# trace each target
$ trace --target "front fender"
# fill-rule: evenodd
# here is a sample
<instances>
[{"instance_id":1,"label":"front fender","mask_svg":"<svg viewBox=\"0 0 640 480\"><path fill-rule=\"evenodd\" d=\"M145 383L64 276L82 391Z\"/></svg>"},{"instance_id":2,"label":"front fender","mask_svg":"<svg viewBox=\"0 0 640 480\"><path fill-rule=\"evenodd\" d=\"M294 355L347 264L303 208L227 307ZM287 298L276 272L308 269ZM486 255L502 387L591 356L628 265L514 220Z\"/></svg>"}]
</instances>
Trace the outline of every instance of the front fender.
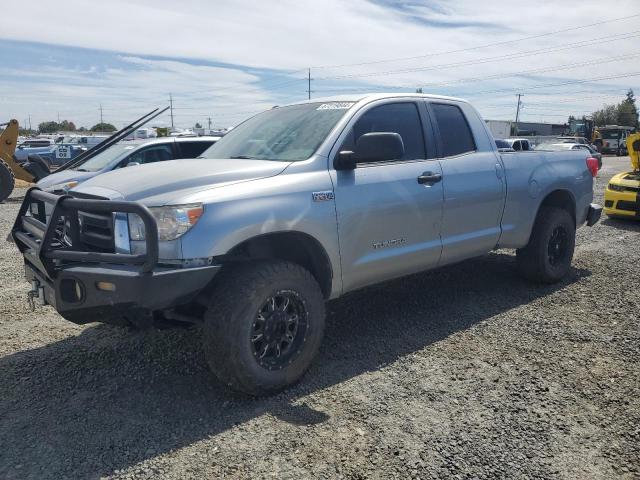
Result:
<instances>
[{"instance_id":1,"label":"front fender","mask_svg":"<svg viewBox=\"0 0 640 480\"><path fill-rule=\"evenodd\" d=\"M304 233L317 240L327 253L334 275L334 283L332 291L341 288L335 283L342 278L340 267L336 212L332 194L320 201L314 200L313 192L334 192L328 172L326 170L315 172L290 173L224 188L217 192L214 201L205 202L205 212L196 226L182 237L182 258L198 258L222 256L228 253L236 246L252 238L269 233L292 232Z\"/></svg>"}]
</instances>

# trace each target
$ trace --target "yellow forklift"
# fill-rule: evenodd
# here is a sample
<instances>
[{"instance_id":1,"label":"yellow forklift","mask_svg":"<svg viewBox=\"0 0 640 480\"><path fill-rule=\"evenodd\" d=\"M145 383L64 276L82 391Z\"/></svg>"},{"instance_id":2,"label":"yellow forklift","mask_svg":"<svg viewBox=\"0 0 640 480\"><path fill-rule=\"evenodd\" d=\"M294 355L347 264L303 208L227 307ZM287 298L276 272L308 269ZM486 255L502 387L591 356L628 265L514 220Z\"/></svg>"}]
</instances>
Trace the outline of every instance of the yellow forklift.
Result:
<instances>
[{"instance_id":1,"label":"yellow forklift","mask_svg":"<svg viewBox=\"0 0 640 480\"><path fill-rule=\"evenodd\" d=\"M631 162L632 170L614 175L609 182L605 191L605 204L604 211L608 216L620 218L631 218L640 219L640 133L636 133L630 135L627 139L627 149Z\"/></svg>"}]
</instances>

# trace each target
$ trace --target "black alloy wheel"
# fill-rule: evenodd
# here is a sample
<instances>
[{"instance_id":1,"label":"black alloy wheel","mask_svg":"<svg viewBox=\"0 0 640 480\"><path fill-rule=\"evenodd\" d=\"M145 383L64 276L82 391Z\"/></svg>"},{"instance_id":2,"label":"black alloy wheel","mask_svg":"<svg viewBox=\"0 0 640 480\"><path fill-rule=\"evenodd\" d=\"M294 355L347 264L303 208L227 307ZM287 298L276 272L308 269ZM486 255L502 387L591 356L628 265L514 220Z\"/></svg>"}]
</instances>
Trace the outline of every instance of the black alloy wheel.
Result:
<instances>
[{"instance_id":1,"label":"black alloy wheel","mask_svg":"<svg viewBox=\"0 0 640 480\"><path fill-rule=\"evenodd\" d=\"M550 265L556 267L565 262L569 252L569 235L565 228L561 224L553 230L549 239L548 248L548 257Z\"/></svg>"},{"instance_id":2,"label":"black alloy wheel","mask_svg":"<svg viewBox=\"0 0 640 480\"><path fill-rule=\"evenodd\" d=\"M307 332L307 311L304 302L296 292L291 290L280 290L266 300L257 313L252 326L251 337L252 352L259 365L269 370L280 369L293 362L299 353Z\"/></svg>"}]
</instances>

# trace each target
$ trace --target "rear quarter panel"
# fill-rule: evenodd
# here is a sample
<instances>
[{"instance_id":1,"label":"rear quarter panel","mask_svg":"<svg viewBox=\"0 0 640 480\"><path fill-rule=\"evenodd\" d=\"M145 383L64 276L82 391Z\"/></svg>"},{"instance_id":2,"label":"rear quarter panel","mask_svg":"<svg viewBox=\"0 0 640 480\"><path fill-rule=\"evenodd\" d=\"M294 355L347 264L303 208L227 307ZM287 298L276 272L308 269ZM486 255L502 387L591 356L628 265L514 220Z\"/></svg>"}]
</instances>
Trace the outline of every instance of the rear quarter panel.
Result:
<instances>
[{"instance_id":1,"label":"rear quarter panel","mask_svg":"<svg viewBox=\"0 0 640 480\"><path fill-rule=\"evenodd\" d=\"M507 183L507 197L502 222L502 235L498 246L504 248L520 248L527 245L539 207L547 196L557 190L564 190L570 193L575 200L576 210L576 223L579 227L585 222L588 209L593 197L593 179L586 165L584 152L559 152L528 151L530 152L507 153L501 154L504 166Z\"/></svg>"}]
</instances>

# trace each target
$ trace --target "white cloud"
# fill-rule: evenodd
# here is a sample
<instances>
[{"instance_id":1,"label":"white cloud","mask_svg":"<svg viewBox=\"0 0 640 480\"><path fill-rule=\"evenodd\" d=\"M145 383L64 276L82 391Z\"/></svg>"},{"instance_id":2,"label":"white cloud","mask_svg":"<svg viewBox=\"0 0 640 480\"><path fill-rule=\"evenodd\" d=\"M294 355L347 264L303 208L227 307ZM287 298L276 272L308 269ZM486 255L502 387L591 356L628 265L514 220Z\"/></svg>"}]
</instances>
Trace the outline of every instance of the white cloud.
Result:
<instances>
[{"instance_id":1,"label":"white cloud","mask_svg":"<svg viewBox=\"0 0 640 480\"><path fill-rule=\"evenodd\" d=\"M104 120L119 125L128 123L153 107L168 105L170 91L174 99L176 124L190 127L196 122L205 123L207 117L212 116L217 126L227 126L240 120L250 113L260 111L271 106L270 95L255 85L257 77L237 69L195 65L183 62L147 59L133 56L126 56L119 59L137 68L132 70L124 68L109 68L99 73L96 68L87 70L47 66L41 67L36 70L21 70L12 72L20 81L6 82L2 90L2 103L8 106L9 111L15 111L12 107L21 106L16 114L21 122L30 113L34 114L33 123L56 118L59 114L61 119L69 119L80 125L91 126L99 121L99 106L103 105ZM170 119L168 112L158 119L156 123L169 125ZM221 95L217 92L234 91L235 95ZM26 88L30 80L36 79L38 83Z\"/></svg>"},{"instance_id":2,"label":"white cloud","mask_svg":"<svg viewBox=\"0 0 640 480\"><path fill-rule=\"evenodd\" d=\"M132 69L109 70L98 78L87 80L88 73L67 69L44 68L41 72L51 79L51 85L38 92L43 102L72 97L92 99L93 104L114 102L121 114L127 107L124 101L141 103L164 100L169 90L182 97L182 106L198 114L209 110L228 115L270 105L281 92L296 100L305 96L303 80L275 92L249 69L298 70L310 66L337 65L460 50L578 26L636 13L637 0L618 0L615 10L599 0L584 0L577 9L573 3L517 1L478 2L474 0L409 2L402 8L388 7L401 2L380 0L282 0L275 2L248 0L217 2L205 0L113 0L99 3L82 0L66 0L59 2L5 0L1 38L106 50L120 53ZM314 81L313 89L318 91L360 87L436 84L451 82L451 88L435 85L425 90L469 96L488 117L503 117L514 112L513 90L483 95L475 92L521 88L526 93L524 115L543 120L542 110L535 115L535 104L576 97L575 103L562 102L556 109L558 120L582 108L585 113L599 107L610 98L584 92L606 91L619 93L640 84L639 76L589 84L528 90L528 87L596 77L621 75L637 71L637 58L600 64L594 60L636 54L639 36L517 57L508 55L538 49L550 49L609 36L636 32L637 17L534 39L473 50L369 65L312 69L314 78L414 69L397 74ZM227 68L189 64L186 59L227 64ZM548 72L522 78L512 73L547 68ZM34 93L16 92L15 101L32 102ZM457 79L493 76L491 80L456 83ZM593 60L593 64L554 70L558 66ZM150 55L186 60L148 59ZM449 66L428 70L423 67L445 64ZM291 78L302 78L305 73L297 73ZM493 56L494 61L477 62Z\"/></svg>"}]
</instances>

